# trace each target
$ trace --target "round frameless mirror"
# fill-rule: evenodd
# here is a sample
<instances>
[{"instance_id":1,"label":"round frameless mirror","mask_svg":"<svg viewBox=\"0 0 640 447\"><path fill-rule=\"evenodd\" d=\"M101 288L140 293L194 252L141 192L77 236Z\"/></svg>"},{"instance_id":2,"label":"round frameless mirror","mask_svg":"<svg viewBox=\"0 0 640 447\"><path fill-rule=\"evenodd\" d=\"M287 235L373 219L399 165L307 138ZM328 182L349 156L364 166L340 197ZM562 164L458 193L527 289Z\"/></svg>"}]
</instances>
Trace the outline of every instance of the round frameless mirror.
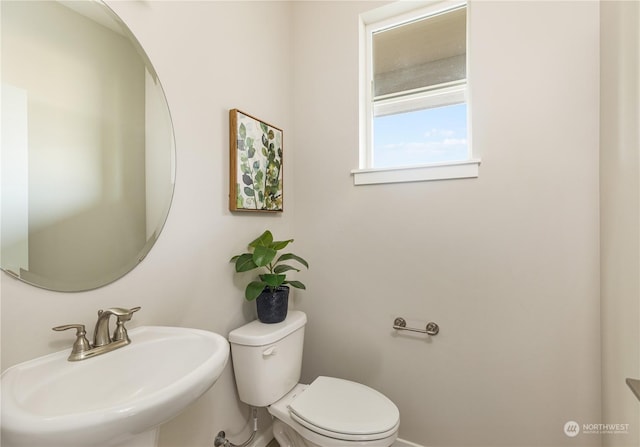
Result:
<instances>
[{"instance_id":1,"label":"round frameless mirror","mask_svg":"<svg viewBox=\"0 0 640 447\"><path fill-rule=\"evenodd\" d=\"M1 1L1 119L1 267L5 272L35 286L65 292L87 290L103 286L125 275L147 255L161 231L170 208L175 176L175 153L173 129L165 97L155 72L142 48L123 22L105 4L95 1Z\"/></svg>"}]
</instances>

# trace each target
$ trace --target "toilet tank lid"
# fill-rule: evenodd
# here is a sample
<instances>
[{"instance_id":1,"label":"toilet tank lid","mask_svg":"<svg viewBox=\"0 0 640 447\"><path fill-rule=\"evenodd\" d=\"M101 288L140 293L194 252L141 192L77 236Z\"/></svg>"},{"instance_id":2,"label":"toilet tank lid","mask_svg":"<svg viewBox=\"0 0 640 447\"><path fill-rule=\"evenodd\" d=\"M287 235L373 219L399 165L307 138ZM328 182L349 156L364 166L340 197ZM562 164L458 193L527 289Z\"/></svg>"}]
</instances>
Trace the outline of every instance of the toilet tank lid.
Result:
<instances>
[{"instance_id":1,"label":"toilet tank lid","mask_svg":"<svg viewBox=\"0 0 640 447\"><path fill-rule=\"evenodd\" d=\"M307 320L305 312L297 311L289 311L287 317L283 322L271 324L262 323L257 319L230 332L228 338L231 344L250 346L262 346L270 344L280 340L305 325Z\"/></svg>"}]
</instances>

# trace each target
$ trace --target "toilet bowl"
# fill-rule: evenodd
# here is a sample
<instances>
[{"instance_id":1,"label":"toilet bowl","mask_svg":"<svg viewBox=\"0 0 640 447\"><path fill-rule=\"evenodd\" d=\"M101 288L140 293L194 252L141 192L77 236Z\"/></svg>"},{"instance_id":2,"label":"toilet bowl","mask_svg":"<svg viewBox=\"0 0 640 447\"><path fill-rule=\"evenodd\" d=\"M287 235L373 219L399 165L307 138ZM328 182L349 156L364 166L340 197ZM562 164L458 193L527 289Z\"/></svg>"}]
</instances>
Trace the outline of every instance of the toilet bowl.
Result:
<instances>
[{"instance_id":1,"label":"toilet bowl","mask_svg":"<svg viewBox=\"0 0 640 447\"><path fill-rule=\"evenodd\" d=\"M396 406L383 395L372 389L361 384L339 379L319 376L311 385L298 384L286 395L268 408L269 413L275 418L273 432L281 447L305 446L314 447L318 446L329 447L351 445L379 447L387 447L393 444L397 436L399 424L399 414Z\"/></svg>"},{"instance_id":2,"label":"toilet bowl","mask_svg":"<svg viewBox=\"0 0 640 447\"><path fill-rule=\"evenodd\" d=\"M394 403L381 393L360 383L337 378L321 376L308 385L299 383L306 315L299 311L291 311L283 323L267 324L254 321L229 333L234 369L240 400L254 407L266 407L274 418L273 433L281 447L314 447L355 446L390 447L397 437L399 422L399 412Z\"/></svg>"}]
</instances>

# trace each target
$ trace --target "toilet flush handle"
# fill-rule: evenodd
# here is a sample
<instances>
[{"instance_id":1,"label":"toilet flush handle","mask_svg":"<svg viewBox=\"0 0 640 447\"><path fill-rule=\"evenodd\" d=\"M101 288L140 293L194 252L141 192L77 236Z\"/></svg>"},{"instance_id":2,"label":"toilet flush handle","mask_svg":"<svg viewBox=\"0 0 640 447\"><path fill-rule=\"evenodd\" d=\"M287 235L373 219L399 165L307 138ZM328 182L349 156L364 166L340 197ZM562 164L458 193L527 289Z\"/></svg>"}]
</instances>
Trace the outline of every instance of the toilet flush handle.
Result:
<instances>
[{"instance_id":1,"label":"toilet flush handle","mask_svg":"<svg viewBox=\"0 0 640 447\"><path fill-rule=\"evenodd\" d=\"M271 356L276 354L276 350L277 351L275 346L271 346L263 351L262 355L265 357Z\"/></svg>"}]
</instances>

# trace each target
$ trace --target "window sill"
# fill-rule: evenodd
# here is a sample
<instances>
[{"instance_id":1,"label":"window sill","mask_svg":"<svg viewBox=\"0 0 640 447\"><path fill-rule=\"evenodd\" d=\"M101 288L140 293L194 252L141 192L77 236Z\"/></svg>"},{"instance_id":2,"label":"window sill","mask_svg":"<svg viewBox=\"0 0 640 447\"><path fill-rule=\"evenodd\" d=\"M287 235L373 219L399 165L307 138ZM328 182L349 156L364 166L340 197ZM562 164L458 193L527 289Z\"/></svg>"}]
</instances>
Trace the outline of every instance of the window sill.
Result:
<instances>
[{"instance_id":1,"label":"window sill","mask_svg":"<svg viewBox=\"0 0 640 447\"><path fill-rule=\"evenodd\" d=\"M375 184L396 183L428 181L453 179L476 178L479 172L480 159L473 159L459 162L450 162L407 167L358 169L351 171L354 178L354 186Z\"/></svg>"}]
</instances>

